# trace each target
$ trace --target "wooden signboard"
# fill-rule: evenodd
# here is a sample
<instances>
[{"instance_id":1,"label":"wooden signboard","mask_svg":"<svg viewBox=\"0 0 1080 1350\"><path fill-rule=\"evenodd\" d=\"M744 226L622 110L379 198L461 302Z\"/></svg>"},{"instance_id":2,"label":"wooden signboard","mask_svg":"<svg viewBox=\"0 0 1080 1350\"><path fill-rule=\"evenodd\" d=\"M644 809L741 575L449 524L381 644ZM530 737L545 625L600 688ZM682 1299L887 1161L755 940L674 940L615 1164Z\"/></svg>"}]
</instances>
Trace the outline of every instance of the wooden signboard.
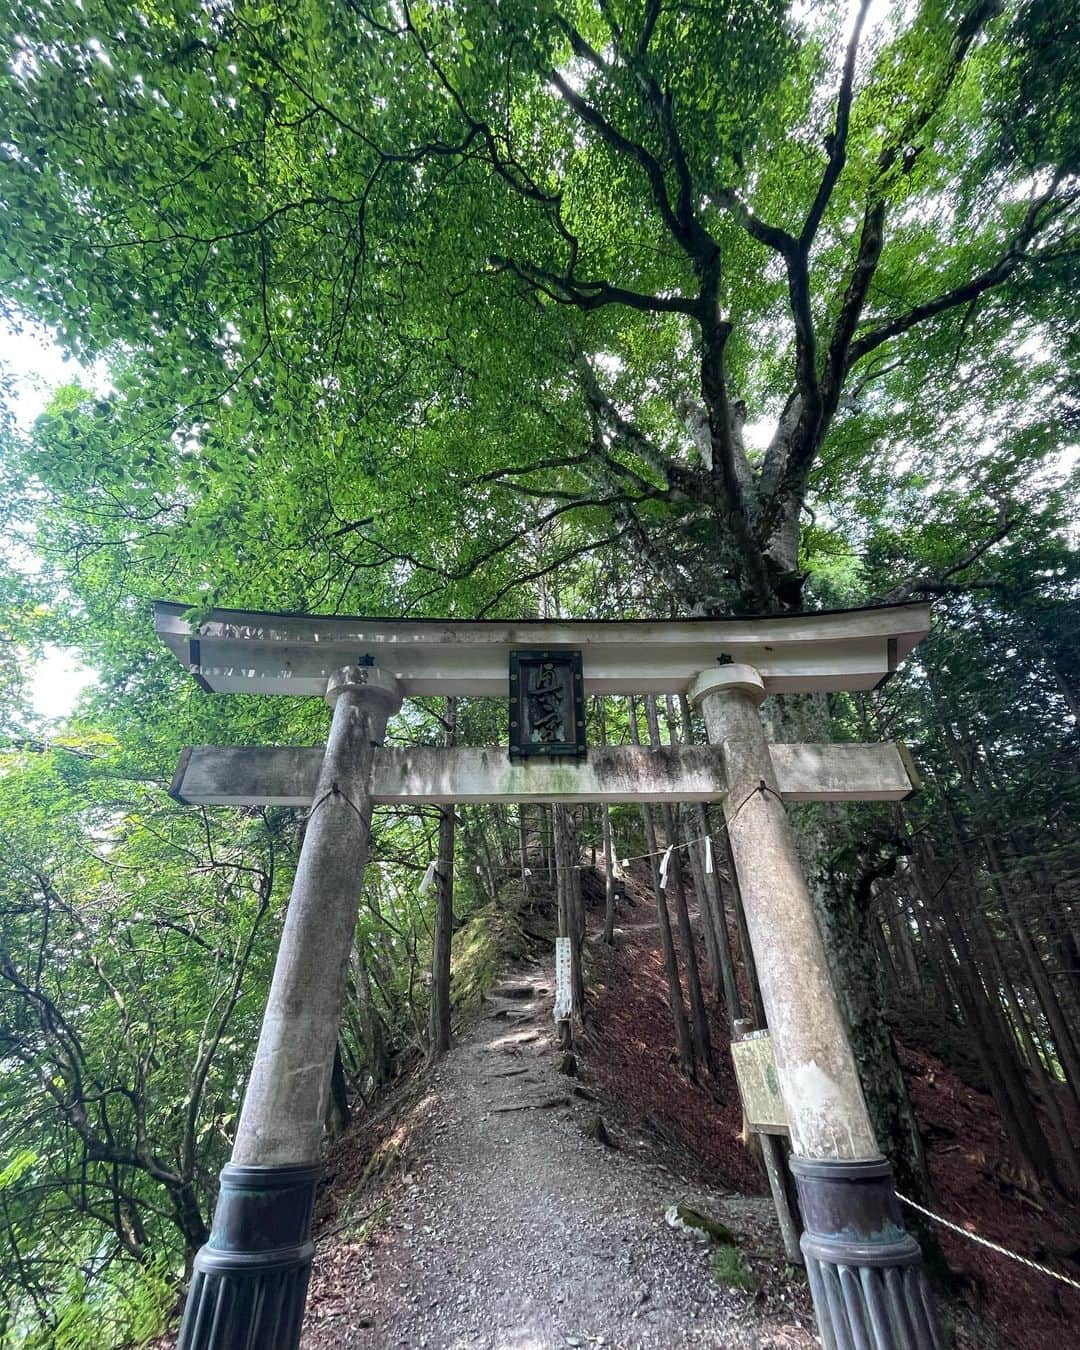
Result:
<instances>
[{"instance_id":1,"label":"wooden signboard","mask_svg":"<svg viewBox=\"0 0 1080 1350\"><path fill-rule=\"evenodd\" d=\"M788 1133L788 1123L780 1091L771 1039L767 1031L756 1031L741 1039L732 1041L731 1049L737 1080L748 1125L751 1130L761 1133L784 1134Z\"/></svg>"}]
</instances>

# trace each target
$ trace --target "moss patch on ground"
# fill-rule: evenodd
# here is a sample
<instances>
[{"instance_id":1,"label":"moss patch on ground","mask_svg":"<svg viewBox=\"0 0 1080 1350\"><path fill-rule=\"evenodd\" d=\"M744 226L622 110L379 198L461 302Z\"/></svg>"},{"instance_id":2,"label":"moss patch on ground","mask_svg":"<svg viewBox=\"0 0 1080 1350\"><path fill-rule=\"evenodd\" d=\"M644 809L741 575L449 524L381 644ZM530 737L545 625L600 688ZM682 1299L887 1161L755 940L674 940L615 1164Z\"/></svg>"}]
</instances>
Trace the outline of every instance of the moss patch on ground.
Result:
<instances>
[{"instance_id":1,"label":"moss patch on ground","mask_svg":"<svg viewBox=\"0 0 1080 1350\"><path fill-rule=\"evenodd\" d=\"M754 1277L748 1262L739 1250L733 1245L726 1243L715 1247L710 1256L710 1268L717 1283L726 1288L733 1288L751 1291L756 1288Z\"/></svg>"},{"instance_id":2,"label":"moss patch on ground","mask_svg":"<svg viewBox=\"0 0 1080 1350\"><path fill-rule=\"evenodd\" d=\"M451 967L451 1006L459 1017L467 1016L474 1011L505 965L524 957L529 942L522 925L522 912L526 905L519 884L503 887L497 900L474 911L464 925L454 934Z\"/></svg>"}]
</instances>

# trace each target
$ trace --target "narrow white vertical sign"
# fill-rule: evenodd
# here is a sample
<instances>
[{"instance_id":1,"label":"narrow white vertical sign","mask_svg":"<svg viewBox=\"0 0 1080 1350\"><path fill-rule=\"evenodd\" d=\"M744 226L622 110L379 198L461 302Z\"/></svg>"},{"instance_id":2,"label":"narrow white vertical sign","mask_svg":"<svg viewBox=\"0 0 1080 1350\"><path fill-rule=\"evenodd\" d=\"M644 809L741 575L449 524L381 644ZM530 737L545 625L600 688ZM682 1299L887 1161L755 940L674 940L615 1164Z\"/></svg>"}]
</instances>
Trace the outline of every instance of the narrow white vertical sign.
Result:
<instances>
[{"instance_id":1,"label":"narrow white vertical sign","mask_svg":"<svg viewBox=\"0 0 1080 1350\"><path fill-rule=\"evenodd\" d=\"M558 936L555 940L555 995L554 1018L557 1022L570 1018L572 1007L571 976L571 938Z\"/></svg>"}]
</instances>

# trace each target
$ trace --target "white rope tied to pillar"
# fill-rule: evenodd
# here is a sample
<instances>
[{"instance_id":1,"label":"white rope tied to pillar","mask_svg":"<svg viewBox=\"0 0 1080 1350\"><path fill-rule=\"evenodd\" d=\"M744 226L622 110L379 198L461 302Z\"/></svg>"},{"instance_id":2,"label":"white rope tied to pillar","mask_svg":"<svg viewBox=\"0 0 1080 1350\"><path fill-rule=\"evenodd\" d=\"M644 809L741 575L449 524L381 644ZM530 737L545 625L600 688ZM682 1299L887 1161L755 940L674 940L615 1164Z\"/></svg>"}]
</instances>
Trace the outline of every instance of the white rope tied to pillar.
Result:
<instances>
[{"instance_id":1,"label":"white rope tied to pillar","mask_svg":"<svg viewBox=\"0 0 1080 1350\"><path fill-rule=\"evenodd\" d=\"M711 836L705 836L705 857L704 870L706 874L711 874L714 872L713 861L713 856Z\"/></svg>"},{"instance_id":2,"label":"white rope tied to pillar","mask_svg":"<svg viewBox=\"0 0 1080 1350\"><path fill-rule=\"evenodd\" d=\"M927 1209L904 1195L897 1193L901 1202L938 1224L968 1239L973 1242L1074 1288L1080 1290L1080 1281L1014 1252L999 1244L951 1221Z\"/></svg>"},{"instance_id":3,"label":"white rope tied to pillar","mask_svg":"<svg viewBox=\"0 0 1080 1350\"><path fill-rule=\"evenodd\" d=\"M664 853L659 866L659 885L661 890L666 890L667 886L668 870L674 845L670 845Z\"/></svg>"},{"instance_id":4,"label":"white rope tied to pillar","mask_svg":"<svg viewBox=\"0 0 1080 1350\"><path fill-rule=\"evenodd\" d=\"M426 894L430 888L434 880L436 863L433 858L428 864L418 888L418 894L422 896Z\"/></svg>"},{"instance_id":5,"label":"white rope tied to pillar","mask_svg":"<svg viewBox=\"0 0 1080 1350\"><path fill-rule=\"evenodd\" d=\"M682 849L704 842L711 858L711 841L709 836L696 836L691 838L673 843L657 850L624 858L612 859L625 869L633 862L647 860L654 857L662 858L678 849ZM519 861L495 866L490 873L495 876L510 875L520 875L522 871ZM443 866L452 869L456 865L454 859L435 859L428 865L436 867ZM592 870L593 865L585 863L572 864L572 870ZM395 859L388 859L374 865L386 867L394 865ZM525 868L525 875L533 875L532 868ZM483 871L478 864L475 869L478 876ZM417 890L423 895L423 880Z\"/></svg>"}]
</instances>

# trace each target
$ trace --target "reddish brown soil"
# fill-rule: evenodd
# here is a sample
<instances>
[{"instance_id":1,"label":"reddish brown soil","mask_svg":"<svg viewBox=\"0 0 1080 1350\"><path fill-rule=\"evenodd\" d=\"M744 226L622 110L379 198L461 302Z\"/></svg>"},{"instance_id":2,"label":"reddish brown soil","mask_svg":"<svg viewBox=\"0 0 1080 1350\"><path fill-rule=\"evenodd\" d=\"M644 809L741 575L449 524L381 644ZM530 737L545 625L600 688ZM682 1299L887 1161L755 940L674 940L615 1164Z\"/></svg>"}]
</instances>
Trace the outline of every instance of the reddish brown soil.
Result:
<instances>
[{"instance_id":1,"label":"reddish brown soil","mask_svg":"<svg viewBox=\"0 0 1080 1350\"><path fill-rule=\"evenodd\" d=\"M656 911L642 901L619 916L625 938L613 948L597 942L591 950L589 977L594 1003L590 1006L587 1055L591 1076L630 1121L674 1137L726 1188L746 1193L762 1193L768 1189L764 1173L742 1142L742 1113L721 1017L712 1017L711 1028L719 1075L706 1089L686 1079L674 1061L672 1028L659 934L653 925Z\"/></svg>"},{"instance_id":2,"label":"reddish brown soil","mask_svg":"<svg viewBox=\"0 0 1080 1350\"><path fill-rule=\"evenodd\" d=\"M1006 1136L991 1097L964 1084L939 1061L925 1053L900 1051L917 1117L926 1138L935 1212L1019 1254L1056 1269L1074 1279L1080 1279L1080 1214L1075 1207L1031 1194L1019 1184L1010 1166ZM1020 1350L1064 1350L1080 1344L1080 1291L1025 1267L938 1226L936 1230L950 1266L966 1284L965 1297L982 1307Z\"/></svg>"},{"instance_id":3,"label":"reddish brown soil","mask_svg":"<svg viewBox=\"0 0 1080 1350\"><path fill-rule=\"evenodd\" d=\"M636 904L619 904L620 941L613 950L600 942L590 943L590 980L593 991L586 1051L591 1075L633 1124L658 1124L662 1133L674 1137L723 1185L741 1191L764 1191L764 1176L741 1142L741 1115L728 1052L729 1038L722 1019L713 1018L714 1048L722 1068L718 1082L707 1090L688 1081L673 1061L673 1037L655 909L643 877L631 880L628 891ZM901 1050L917 1117L925 1138L936 1212L1018 1253L1080 1280L1080 1211L1028 1192L1009 1168L1007 1140L991 1097L966 1085L940 1061L924 1053ZM942 1248L957 1279L959 1299L987 1316L1016 1350L1069 1350L1080 1343L1080 1292L938 1227ZM590 878L585 895L595 903L597 888ZM599 926L594 913L589 928Z\"/></svg>"}]
</instances>

